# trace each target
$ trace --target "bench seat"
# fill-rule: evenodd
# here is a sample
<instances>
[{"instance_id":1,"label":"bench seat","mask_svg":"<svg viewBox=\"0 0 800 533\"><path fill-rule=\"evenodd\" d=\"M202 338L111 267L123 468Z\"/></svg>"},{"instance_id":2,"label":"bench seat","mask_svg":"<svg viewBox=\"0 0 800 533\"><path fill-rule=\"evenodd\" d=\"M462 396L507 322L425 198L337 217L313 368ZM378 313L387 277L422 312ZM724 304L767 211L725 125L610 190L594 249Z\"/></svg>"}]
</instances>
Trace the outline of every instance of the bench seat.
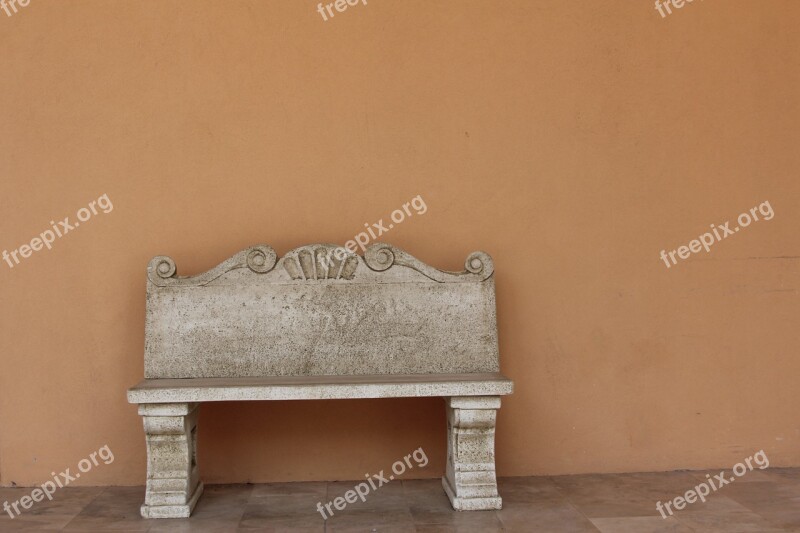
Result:
<instances>
[{"instance_id":1,"label":"bench seat","mask_svg":"<svg viewBox=\"0 0 800 533\"><path fill-rule=\"evenodd\" d=\"M304 400L405 397L496 396L512 394L514 382L498 373L477 373L473 374L413 374L391 375L244 377L232 378L145 379L128 391L128 402L139 404L150 403L172 403L253 400Z\"/></svg>"}]
</instances>

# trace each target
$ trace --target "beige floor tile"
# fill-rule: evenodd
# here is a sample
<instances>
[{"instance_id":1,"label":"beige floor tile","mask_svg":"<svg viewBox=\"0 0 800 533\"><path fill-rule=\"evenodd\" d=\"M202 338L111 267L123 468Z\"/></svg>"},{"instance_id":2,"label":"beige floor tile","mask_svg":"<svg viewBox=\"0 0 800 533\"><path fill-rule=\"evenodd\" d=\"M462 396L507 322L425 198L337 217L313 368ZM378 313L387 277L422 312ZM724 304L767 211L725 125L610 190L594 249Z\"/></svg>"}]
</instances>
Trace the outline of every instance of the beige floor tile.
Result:
<instances>
[{"instance_id":1,"label":"beige floor tile","mask_svg":"<svg viewBox=\"0 0 800 533\"><path fill-rule=\"evenodd\" d=\"M95 498L74 518L66 525L64 531L147 531L152 523L141 517L139 509L144 499L144 487L108 487ZM68 488L64 491L72 490Z\"/></svg>"},{"instance_id":2,"label":"beige floor tile","mask_svg":"<svg viewBox=\"0 0 800 533\"><path fill-rule=\"evenodd\" d=\"M54 514L42 515L21 515L12 519L6 514L0 518L0 531L61 531L75 516L75 514L63 515Z\"/></svg>"},{"instance_id":3,"label":"beige floor tile","mask_svg":"<svg viewBox=\"0 0 800 533\"><path fill-rule=\"evenodd\" d=\"M659 516L656 507L658 501L668 501L696 486L697 480L688 472L667 472L663 473L599 474L552 477L553 481L569 501L581 512L590 518L633 517Z\"/></svg>"},{"instance_id":4,"label":"beige floor tile","mask_svg":"<svg viewBox=\"0 0 800 533\"><path fill-rule=\"evenodd\" d=\"M564 493L550 477L515 477L513 478L500 478L498 481L498 491L504 503L526 503L536 501L564 501L566 497Z\"/></svg>"},{"instance_id":5,"label":"beige floor tile","mask_svg":"<svg viewBox=\"0 0 800 533\"><path fill-rule=\"evenodd\" d=\"M299 510L286 508L278 506L263 505L262 503L249 503L246 508L239 524L240 529L261 529L265 530L292 529L324 530L324 521L321 515L310 505Z\"/></svg>"},{"instance_id":6,"label":"beige floor tile","mask_svg":"<svg viewBox=\"0 0 800 533\"><path fill-rule=\"evenodd\" d=\"M411 514L408 509L369 509L353 510L345 509L332 517L326 522L327 531L353 531L357 530L366 531L415 531L415 525Z\"/></svg>"},{"instance_id":7,"label":"beige floor tile","mask_svg":"<svg viewBox=\"0 0 800 533\"><path fill-rule=\"evenodd\" d=\"M347 503L346 507L344 511L336 511L336 514L356 510L360 511L384 509L385 510L407 510L407 504L401 481L396 481L378 487L374 490L370 486L370 492L366 494L363 502L360 498L354 503ZM361 482L361 480L350 481L334 482L328 484L326 500L322 503L332 502L336 497L343 497L346 492L352 489Z\"/></svg>"},{"instance_id":8,"label":"beige floor tile","mask_svg":"<svg viewBox=\"0 0 800 533\"><path fill-rule=\"evenodd\" d=\"M295 483L274 483L253 485L251 491L251 499L256 499L264 497L281 496L313 496L318 500L326 496L328 482L297 482Z\"/></svg>"},{"instance_id":9,"label":"beige floor tile","mask_svg":"<svg viewBox=\"0 0 800 533\"><path fill-rule=\"evenodd\" d=\"M705 502L697 501L665 520L654 507L657 501L665 502L684 494L706 478L703 471L683 472L500 478L497 484L505 506L500 511L454 512L442 489L440 479L397 480L369 492L366 501L348 505L325 521L317 509L317 502L322 505L352 489L359 481L207 486L191 518L174 520L144 520L138 513L144 497L144 487L61 488L52 501L39 502L16 519L0 513L0 531L177 532L233 533L239 531L260 531L268 533L341 532L433 533L554 532L722 532L729 533L800 531L800 468L758 471L745 483L743 477L711 493ZM29 488L0 488L0 501L14 501L31 492Z\"/></svg>"},{"instance_id":10,"label":"beige floor tile","mask_svg":"<svg viewBox=\"0 0 800 533\"><path fill-rule=\"evenodd\" d=\"M414 505L410 505L410 512L415 525L440 525L457 527L478 526L484 527L488 529L496 528L502 525L495 511L479 511L461 512L452 510L448 502L446 508L440 508L422 507Z\"/></svg>"},{"instance_id":11,"label":"beige floor tile","mask_svg":"<svg viewBox=\"0 0 800 533\"><path fill-rule=\"evenodd\" d=\"M513 503L505 504L502 510L495 512L506 531L536 531L549 532L553 531L566 532L596 532L596 529L590 521L572 505L565 501L557 502L549 501L532 503Z\"/></svg>"},{"instance_id":12,"label":"beige floor tile","mask_svg":"<svg viewBox=\"0 0 800 533\"><path fill-rule=\"evenodd\" d=\"M752 532L765 533L770 533L784 530L775 526L762 517L755 513L747 511L738 511L719 513L702 511L704 512L686 513L674 516L678 522L696 531L707 533L748 533Z\"/></svg>"},{"instance_id":13,"label":"beige floor tile","mask_svg":"<svg viewBox=\"0 0 800 533\"><path fill-rule=\"evenodd\" d=\"M681 524L673 517L669 517L665 519L661 517L617 517L613 518L597 518L590 520L601 533L692 533L692 530Z\"/></svg>"},{"instance_id":14,"label":"beige floor tile","mask_svg":"<svg viewBox=\"0 0 800 533\"><path fill-rule=\"evenodd\" d=\"M775 468L771 467L763 470L764 475L770 478L770 479L793 484L800 484L800 468Z\"/></svg>"},{"instance_id":15,"label":"beige floor tile","mask_svg":"<svg viewBox=\"0 0 800 533\"><path fill-rule=\"evenodd\" d=\"M441 525L416 525L416 533L498 533L511 530L505 530L500 526L492 527L468 525L453 526Z\"/></svg>"}]
</instances>

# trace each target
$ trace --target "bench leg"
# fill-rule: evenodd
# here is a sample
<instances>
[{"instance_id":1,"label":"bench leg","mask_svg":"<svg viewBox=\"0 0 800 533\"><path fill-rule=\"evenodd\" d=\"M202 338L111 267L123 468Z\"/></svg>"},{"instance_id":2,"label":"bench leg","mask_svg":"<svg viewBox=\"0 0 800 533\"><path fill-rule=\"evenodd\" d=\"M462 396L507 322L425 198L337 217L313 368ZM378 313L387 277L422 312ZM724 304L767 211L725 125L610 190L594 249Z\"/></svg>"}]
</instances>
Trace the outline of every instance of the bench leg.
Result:
<instances>
[{"instance_id":1,"label":"bench leg","mask_svg":"<svg viewBox=\"0 0 800 533\"><path fill-rule=\"evenodd\" d=\"M147 449L147 476L145 501L141 508L141 515L145 518L182 518L189 517L203 490L203 486L199 478L199 470L196 459L196 432L199 403L171 403L169 404L140 404L139 413L143 418Z\"/></svg>"},{"instance_id":2,"label":"bench leg","mask_svg":"<svg viewBox=\"0 0 800 533\"><path fill-rule=\"evenodd\" d=\"M500 396L482 396L478 397L445 397L447 406L448 434L446 475L442 478L443 487L455 510L488 510L501 509L502 501L497 492L494 449L496 413L500 406Z\"/></svg>"}]
</instances>

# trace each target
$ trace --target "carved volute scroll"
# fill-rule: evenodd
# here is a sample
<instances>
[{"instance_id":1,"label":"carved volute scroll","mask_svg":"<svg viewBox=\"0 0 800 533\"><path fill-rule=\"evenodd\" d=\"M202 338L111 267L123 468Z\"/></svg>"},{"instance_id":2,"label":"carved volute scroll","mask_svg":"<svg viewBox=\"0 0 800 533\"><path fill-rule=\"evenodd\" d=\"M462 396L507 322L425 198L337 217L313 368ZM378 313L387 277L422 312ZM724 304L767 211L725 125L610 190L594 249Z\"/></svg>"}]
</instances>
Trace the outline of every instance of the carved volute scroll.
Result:
<instances>
[{"instance_id":1,"label":"carved volute scroll","mask_svg":"<svg viewBox=\"0 0 800 533\"><path fill-rule=\"evenodd\" d=\"M178 276L175 261L167 256L156 256L148 263L147 276L151 283L158 287L204 286L233 270L246 269L253 275L268 275L264 279L270 282L288 278L293 281L348 281L357 279L360 266L363 261L367 273L377 274L389 280L397 277L392 269L410 269L433 281L441 283L458 282L481 282L490 278L494 271L492 259L488 254L478 251L471 253L465 261L465 270L460 272L450 272L439 270L424 263L401 249L385 243L376 243L367 247L363 257L333 244L315 244L295 248L279 259L272 247L263 244L250 247L236 254L216 267L202 274L184 277Z\"/></svg>"},{"instance_id":2,"label":"carved volute scroll","mask_svg":"<svg viewBox=\"0 0 800 533\"><path fill-rule=\"evenodd\" d=\"M261 274L269 272L275 267L277 260L277 253L269 245L255 245L236 254L216 267L202 274L195 276L183 277L177 276L177 269L174 260L167 256L156 256L149 262L147 270L147 277L155 285L160 287L179 286L189 286L204 285L235 269L247 268L253 272Z\"/></svg>"},{"instance_id":3,"label":"carved volute scroll","mask_svg":"<svg viewBox=\"0 0 800 533\"><path fill-rule=\"evenodd\" d=\"M484 252L478 251L471 253L465 261L465 272L446 272L433 268L400 249L384 243L377 243L368 247L365 252L364 260L368 267L375 271L385 271L395 265L413 269L433 280L441 282L455 281L459 278L471 278L477 281L482 281L489 278L494 271L493 261L489 255Z\"/></svg>"}]
</instances>

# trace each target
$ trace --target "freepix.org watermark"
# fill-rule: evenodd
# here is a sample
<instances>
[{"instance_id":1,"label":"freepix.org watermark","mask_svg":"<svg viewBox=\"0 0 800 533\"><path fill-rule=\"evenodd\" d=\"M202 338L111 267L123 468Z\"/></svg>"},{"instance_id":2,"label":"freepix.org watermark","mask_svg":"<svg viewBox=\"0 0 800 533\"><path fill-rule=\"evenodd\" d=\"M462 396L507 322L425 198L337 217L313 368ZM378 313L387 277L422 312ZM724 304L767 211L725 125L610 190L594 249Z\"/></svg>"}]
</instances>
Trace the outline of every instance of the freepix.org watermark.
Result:
<instances>
[{"instance_id":1,"label":"freepix.org watermark","mask_svg":"<svg viewBox=\"0 0 800 533\"><path fill-rule=\"evenodd\" d=\"M655 0L655 8L659 13L663 20L668 14L672 14L672 7L679 9L685 5L693 2L693 0Z\"/></svg>"},{"instance_id":2,"label":"freepix.org watermark","mask_svg":"<svg viewBox=\"0 0 800 533\"><path fill-rule=\"evenodd\" d=\"M359 498L363 503L371 491L375 491L382 486L387 484L394 480L396 476L400 476L415 466L424 467L428 464L428 459L422 447L420 447L400 460L394 462L391 467L393 473L386 477L383 470L376 474L365 474L367 481L354 486L354 488L345 492L343 496L339 496L324 505L319 501L317 505L317 509L325 520L334 515L333 507L337 510L341 511L345 509L348 503L355 503ZM412 457L416 464L411 464Z\"/></svg>"},{"instance_id":3,"label":"freepix.org watermark","mask_svg":"<svg viewBox=\"0 0 800 533\"><path fill-rule=\"evenodd\" d=\"M9 17L18 12L18 7L26 7L30 4L30 0L0 0L0 7L6 14Z\"/></svg>"},{"instance_id":4,"label":"freepix.org watermark","mask_svg":"<svg viewBox=\"0 0 800 533\"><path fill-rule=\"evenodd\" d=\"M89 472L93 467L99 465L98 456L106 465L111 464L114 460L114 455L107 444L85 458L78 462L77 469L79 471L72 474L70 467L58 474L51 472L53 479L45 482L39 487L33 489L30 494L24 496L10 504L7 500L3 504L4 511L7 512L12 519L21 514L20 506L25 510L31 509L34 503L43 501L45 497L51 501L57 489L65 487L71 482L81 477L81 474Z\"/></svg>"},{"instance_id":5,"label":"freepix.org watermark","mask_svg":"<svg viewBox=\"0 0 800 533\"><path fill-rule=\"evenodd\" d=\"M753 462L762 470L769 466L769 461L764 451L761 450L752 456L747 458L742 463L738 463L732 468L733 476L727 477L723 471L711 478L711 474L706 474L707 480L699 484L692 489L687 491L683 496L679 496L663 504L661 501L657 502L656 508L664 519L673 514L672 506L677 510L683 510L687 504L695 503L698 499L704 503L706 496L724 486L735 481L739 477L754 469Z\"/></svg>"},{"instance_id":6,"label":"freepix.org watermark","mask_svg":"<svg viewBox=\"0 0 800 533\"><path fill-rule=\"evenodd\" d=\"M24 244L11 251L3 250L2 259L11 268L21 263L21 259L25 259L44 248L51 249L56 239L62 237L99 213L98 208L104 213L110 213L114 207L106 193L97 199L90 202L88 206L78 210L76 215L77 221L71 222L69 217L64 218L61 222L50 221L51 227L41 233L38 237L34 237L29 244Z\"/></svg>"},{"instance_id":7,"label":"freepix.org watermark","mask_svg":"<svg viewBox=\"0 0 800 533\"><path fill-rule=\"evenodd\" d=\"M329 17L332 18L335 16L334 9L338 12L344 12L349 7L355 6L359 4L367 5L367 0L337 0L334 2L325 4L321 3L318 4L317 9L324 21L327 21ZM326 10L328 15L326 17Z\"/></svg>"},{"instance_id":8,"label":"freepix.org watermark","mask_svg":"<svg viewBox=\"0 0 800 533\"><path fill-rule=\"evenodd\" d=\"M665 249L661 251L660 256L668 269L674 264L677 264L676 253L679 259L687 259L691 253L698 253L704 249L708 253L712 245L736 233L742 228L749 226L750 224L759 220L759 212L763 220L767 221L773 219L774 213L769 201L765 201L757 207L750 208L749 212L742 212L737 219L739 225L733 228L729 228L730 222L726 222L722 225L717 225L711 224L712 232L708 232L691 241L688 245L681 246L667 253Z\"/></svg>"},{"instance_id":9,"label":"freepix.org watermark","mask_svg":"<svg viewBox=\"0 0 800 533\"><path fill-rule=\"evenodd\" d=\"M326 257L321 257L321 263L324 268L329 268L334 262L334 257L339 261L343 261L347 256L348 252L355 253L358 247L363 252L368 244L373 240L388 232L398 224L402 223L407 217L411 217L414 213L421 215L427 212L427 206L420 194L408 202L404 203L401 209L395 209L390 215L391 223L385 224L383 219L379 219L377 223L370 224L364 223L366 230L361 232L354 236L353 240L347 241L343 247L336 248ZM409 208L415 209L413 214Z\"/></svg>"}]
</instances>

